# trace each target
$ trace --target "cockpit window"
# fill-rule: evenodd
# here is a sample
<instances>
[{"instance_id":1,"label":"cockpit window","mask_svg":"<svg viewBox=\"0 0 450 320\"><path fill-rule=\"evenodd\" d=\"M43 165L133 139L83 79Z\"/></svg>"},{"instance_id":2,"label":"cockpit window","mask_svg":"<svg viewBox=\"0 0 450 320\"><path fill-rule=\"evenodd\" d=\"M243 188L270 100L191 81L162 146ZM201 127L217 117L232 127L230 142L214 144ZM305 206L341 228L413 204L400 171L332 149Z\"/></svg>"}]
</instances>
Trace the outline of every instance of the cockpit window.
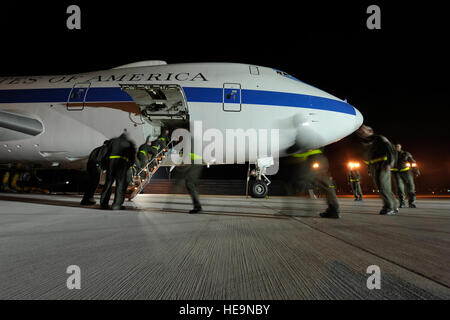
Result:
<instances>
[{"instance_id":1,"label":"cockpit window","mask_svg":"<svg viewBox=\"0 0 450 320\"><path fill-rule=\"evenodd\" d=\"M291 76L285 72L277 70L277 72L276 70L277 74L285 76Z\"/></svg>"},{"instance_id":2,"label":"cockpit window","mask_svg":"<svg viewBox=\"0 0 450 320\"><path fill-rule=\"evenodd\" d=\"M301 81L294 77L283 71L278 70L274 69L277 73L279 75L284 76L293 80L301 82Z\"/></svg>"}]
</instances>

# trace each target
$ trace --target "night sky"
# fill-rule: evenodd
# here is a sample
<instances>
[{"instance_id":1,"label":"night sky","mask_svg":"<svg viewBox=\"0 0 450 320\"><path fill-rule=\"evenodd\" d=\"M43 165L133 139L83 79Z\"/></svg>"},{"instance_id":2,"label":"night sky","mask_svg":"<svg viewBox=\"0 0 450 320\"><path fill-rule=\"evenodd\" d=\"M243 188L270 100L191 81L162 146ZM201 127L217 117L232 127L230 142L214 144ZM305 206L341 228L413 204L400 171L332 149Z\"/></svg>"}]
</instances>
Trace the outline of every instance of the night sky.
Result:
<instances>
[{"instance_id":1,"label":"night sky","mask_svg":"<svg viewBox=\"0 0 450 320\"><path fill-rule=\"evenodd\" d=\"M419 190L450 188L450 151L448 147L449 129L449 61L450 53L446 11L440 2L426 2L419 6L413 2L395 1L395 5L382 2L361 2L346 5L317 1L312 4L293 5L298 1L249 2L246 6L238 2L188 1L183 3L168 1L161 2L151 1L96 2L95 7L91 2L69 1L1 4L0 15L1 55L0 76L59 74L70 74L104 69L141 60L164 60L169 63L190 62L239 62L273 67L287 72L301 80L348 101L362 112L366 123L392 141L399 141L418 161L423 175L418 180ZM327 148L326 152L332 164L331 169L338 183L344 183L345 163L357 155L358 141L351 136ZM81 8L82 29L69 31L66 27L66 7L71 4L79 4ZM366 25L366 7L372 3L381 6L381 30L367 30Z\"/></svg>"}]
</instances>

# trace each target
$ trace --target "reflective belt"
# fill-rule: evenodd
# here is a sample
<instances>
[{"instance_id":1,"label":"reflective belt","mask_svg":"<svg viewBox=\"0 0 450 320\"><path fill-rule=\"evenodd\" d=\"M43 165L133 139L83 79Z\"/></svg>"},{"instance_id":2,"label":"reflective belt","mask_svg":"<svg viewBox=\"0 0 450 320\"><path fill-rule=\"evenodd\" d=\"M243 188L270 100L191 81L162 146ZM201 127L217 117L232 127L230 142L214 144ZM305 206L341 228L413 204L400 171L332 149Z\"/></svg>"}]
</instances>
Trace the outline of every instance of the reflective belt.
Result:
<instances>
[{"instance_id":1,"label":"reflective belt","mask_svg":"<svg viewBox=\"0 0 450 320\"><path fill-rule=\"evenodd\" d=\"M358 182L361 180L359 179L350 179L350 182Z\"/></svg>"},{"instance_id":2,"label":"reflective belt","mask_svg":"<svg viewBox=\"0 0 450 320\"><path fill-rule=\"evenodd\" d=\"M147 152L143 150L140 151L140 152L147 156Z\"/></svg>"},{"instance_id":3,"label":"reflective belt","mask_svg":"<svg viewBox=\"0 0 450 320\"><path fill-rule=\"evenodd\" d=\"M410 167L405 167L407 168L399 169L395 168L391 168L391 171L398 172L404 172L410 170Z\"/></svg>"},{"instance_id":4,"label":"reflective belt","mask_svg":"<svg viewBox=\"0 0 450 320\"><path fill-rule=\"evenodd\" d=\"M298 153L291 155L294 157L299 158L303 158L305 159L310 156L316 154L322 154L322 151L318 149L317 149L302 153Z\"/></svg>"},{"instance_id":5,"label":"reflective belt","mask_svg":"<svg viewBox=\"0 0 450 320\"><path fill-rule=\"evenodd\" d=\"M110 156L109 159L122 159L128 162L130 160L126 157L122 156Z\"/></svg>"},{"instance_id":6,"label":"reflective belt","mask_svg":"<svg viewBox=\"0 0 450 320\"><path fill-rule=\"evenodd\" d=\"M367 161L363 161L367 164L372 164L383 161L387 161L388 160L387 156L383 156L385 157L382 157L374 159Z\"/></svg>"},{"instance_id":7,"label":"reflective belt","mask_svg":"<svg viewBox=\"0 0 450 320\"><path fill-rule=\"evenodd\" d=\"M197 155L193 153L189 154L191 155L191 160L203 159L202 158L202 157Z\"/></svg>"},{"instance_id":8,"label":"reflective belt","mask_svg":"<svg viewBox=\"0 0 450 320\"><path fill-rule=\"evenodd\" d=\"M158 146L152 146L152 148L157 149L158 149Z\"/></svg>"},{"instance_id":9,"label":"reflective belt","mask_svg":"<svg viewBox=\"0 0 450 320\"><path fill-rule=\"evenodd\" d=\"M163 137L162 137L158 140L165 141L167 140Z\"/></svg>"},{"instance_id":10,"label":"reflective belt","mask_svg":"<svg viewBox=\"0 0 450 320\"><path fill-rule=\"evenodd\" d=\"M329 188L335 188L335 186L334 185L330 185Z\"/></svg>"}]
</instances>

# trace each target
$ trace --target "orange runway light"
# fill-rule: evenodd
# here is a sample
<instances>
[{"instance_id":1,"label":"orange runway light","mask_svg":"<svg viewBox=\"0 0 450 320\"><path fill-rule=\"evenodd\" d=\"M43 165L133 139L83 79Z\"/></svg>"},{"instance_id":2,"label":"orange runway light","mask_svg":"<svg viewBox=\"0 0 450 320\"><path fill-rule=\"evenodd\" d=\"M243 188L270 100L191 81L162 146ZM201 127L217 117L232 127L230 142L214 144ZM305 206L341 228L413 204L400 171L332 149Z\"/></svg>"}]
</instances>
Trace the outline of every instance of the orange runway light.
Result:
<instances>
[{"instance_id":1,"label":"orange runway light","mask_svg":"<svg viewBox=\"0 0 450 320\"><path fill-rule=\"evenodd\" d=\"M414 167L412 168L417 167L417 163L412 163L412 165L410 166Z\"/></svg>"},{"instance_id":2,"label":"orange runway light","mask_svg":"<svg viewBox=\"0 0 450 320\"><path fill-rule=\"evenodd\" d=\"M319 162L318 164L317 162L313 164L312 167L315 169L319 168Z\"/></svg>"},{"instance_id":3,"label":"orange runway light","mask_svg":"<svg viewBox=\"0 0 450 320\"><path fill-rule=\"evenodd\" d=\"M406 164L407 167L411 167L411 165L408 161Z\"/></svg>"}]
</instances>

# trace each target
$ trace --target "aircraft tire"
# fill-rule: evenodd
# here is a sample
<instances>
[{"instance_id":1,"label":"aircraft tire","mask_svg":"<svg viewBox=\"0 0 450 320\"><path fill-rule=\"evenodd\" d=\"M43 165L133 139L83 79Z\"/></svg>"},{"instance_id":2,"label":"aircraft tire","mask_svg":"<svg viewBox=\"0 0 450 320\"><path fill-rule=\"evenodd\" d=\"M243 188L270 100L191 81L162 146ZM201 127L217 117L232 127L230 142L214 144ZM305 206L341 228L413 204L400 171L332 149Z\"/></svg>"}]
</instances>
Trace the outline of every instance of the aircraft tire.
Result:
<instances>
[{"instance_id":1,"label":"aircraft tire","mask_svg":"<svg viewBox=\"0 0 450 320\"><path fill-rule=\"evenodd\" d=\"M263 181L259 180L257 180L253 182L251 186L251 193L252 197L257 198L265 198L268 193L268 188L267 184Z\"/></svg>"}]
</instances>

